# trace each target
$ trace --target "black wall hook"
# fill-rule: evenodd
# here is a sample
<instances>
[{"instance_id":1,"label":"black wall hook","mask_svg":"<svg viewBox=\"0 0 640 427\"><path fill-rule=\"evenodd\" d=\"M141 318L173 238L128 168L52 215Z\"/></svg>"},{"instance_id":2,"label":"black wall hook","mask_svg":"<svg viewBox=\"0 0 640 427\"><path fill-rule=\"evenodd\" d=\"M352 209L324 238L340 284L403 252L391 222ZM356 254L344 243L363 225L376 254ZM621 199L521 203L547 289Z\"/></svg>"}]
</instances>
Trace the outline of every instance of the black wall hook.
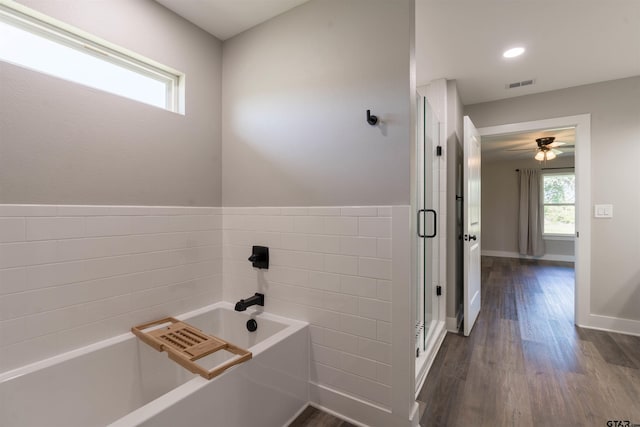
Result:
<instances>
[{"instance_id":1,"label":"black wall hook","mask_svg":"<svg viewBox=\"0 0 640 427\"><path fill-rule=\"evenodd\" d=\"M370 110L367 110L367 122L372 126L376 125L378 122L378 117L374 115L371 115Z\"/></svg>"}]
</instances>

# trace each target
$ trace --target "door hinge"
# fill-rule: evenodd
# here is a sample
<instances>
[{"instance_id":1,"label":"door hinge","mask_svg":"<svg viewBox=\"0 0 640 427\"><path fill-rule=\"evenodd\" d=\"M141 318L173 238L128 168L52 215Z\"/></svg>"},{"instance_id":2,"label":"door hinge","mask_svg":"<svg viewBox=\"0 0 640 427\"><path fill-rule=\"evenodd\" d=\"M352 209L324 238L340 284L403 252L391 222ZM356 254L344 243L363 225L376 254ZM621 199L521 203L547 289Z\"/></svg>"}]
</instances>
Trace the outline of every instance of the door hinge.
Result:
<instances>
[{"instance_id":1,"label":"door hinge","mask_svg":"<svg viewBox=\"0 0 640 427\"><path fill-rule=\"evenodd\" d=\"M442 287L440 286L436 286L436 294L437 296L441 296L442 292Z\"/></svg>"},{"instance_id":2,"label":"door hinge","mask_svg":"<svg viewBox=\"0 0 640 427\"><path fill-rule=\"evenodd\" d=\"M579 232L576 232L576 237L579 238Z\"/></svg>"},{"instance_id":3,"label":"door hinge","mask_svg":"<svg viewBox=\"0 0 640 427\"><path fill-rule=\"evenodd\" d=\"M439 146L439 144L436 148L436 155L438 156L442 156L442 146Z\"/></svg>"}]
</instances>

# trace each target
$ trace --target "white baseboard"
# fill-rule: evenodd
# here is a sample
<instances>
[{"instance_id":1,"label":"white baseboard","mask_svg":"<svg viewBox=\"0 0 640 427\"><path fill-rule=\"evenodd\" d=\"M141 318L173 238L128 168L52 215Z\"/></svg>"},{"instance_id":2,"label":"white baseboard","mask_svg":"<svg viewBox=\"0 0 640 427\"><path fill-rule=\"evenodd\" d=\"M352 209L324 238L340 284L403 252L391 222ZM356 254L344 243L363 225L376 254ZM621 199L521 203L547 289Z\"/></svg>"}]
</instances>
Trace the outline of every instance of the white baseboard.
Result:
<instances>
[{"instance_id":1,"label":"white baseboard","mask_svg":"<svg viewBox=\"0 0 640 427\"><path fill-rule=\"evenodd\" d=\"M308 403L306 403L284 424L283 423L283 427L286 427L290 425L295 419L303 413L310 404Z\"/></svg>"},{"instance_id":2,"label":"white baseboard","mask_svg":"<svg viewBox=\"0 0 640 427\"><path fill-rule=\"evenodd\" d=\"M462 323L463 314L462 309L459 309L456 315L456 317L447 317L446 320L446 327L447 331L454 333L458 333L460 329L461 321Z\"/></svg>"},{"instance_id":3,"label":"white baseboard","mask_svg":"<svg viewBox=\"0 0 640 427\"><path fill-rule=\"evenodd\" d=\"M536 257L527 255L523 255L516 252L487 250L482 250L481 253L482 256L490 256L497 257L514 258L531 259L553 261L571 262L575 262L575 256L571 255L550 254L546 254L540 257Z\"/></svg>"},{"instance_id":4,"label":"white baseboard","mask_svg":"<svg viewBox=\"0 0 640 427\"><path fill-rule=\"evenodd\" d=\"M458 333L457 322L457 318L455 317L446 317L446 327L447 331L454 333Z\"/></svg>"},{"instance_id":5,"label":"white baseboard","mask_svg":"<svg viewBox=\"0 0 640 427\"><path fill-rule=\"evenodd\" d=\"M309 387L310 405L335 416L357 426L362 427L391 426L396 427L413 427L418 426L418 416L417 403L414 402L410 417L399 417L393 414L390 410L370 403L326 386L310 382Z\"/></svg>"},{"instance_id":6,"label":"white baseboard","mask_svg":"<svg viewBox=\"0 0 640 427\"><path fill-rule=\"evenodd\" d=\"M418 402L414 402L411 412L410 419L410 423L411 427L419 427L420 415L421 415L420 410L419 404Z\"/></svg>"},{"instance_id":7,"label":"white baseboard","mask_svg":"<svg viewBox=\"0 0 640 427\"><path fill-rule=\"evenodd\" d=\"M587 323L578 325L585 328L599 330L636 336L640 336L640 321L636 320L612 317L592 314L587 315Z\"/></svg>"},{"instance_id":8,"label":"white baseboard","mask_svg":"<svg viewBox=\"0 0 640 427\"><path fill-rule=\"evenodd\" d=\"M434 360L437 355L446 336L447 331L444 322L439 322L433 337L430 342L425 353L427 358L427 359L424 363L424 370L420 372L416 382L415 394L416 398L423 387Z\"/></svg>"}]
</instances>

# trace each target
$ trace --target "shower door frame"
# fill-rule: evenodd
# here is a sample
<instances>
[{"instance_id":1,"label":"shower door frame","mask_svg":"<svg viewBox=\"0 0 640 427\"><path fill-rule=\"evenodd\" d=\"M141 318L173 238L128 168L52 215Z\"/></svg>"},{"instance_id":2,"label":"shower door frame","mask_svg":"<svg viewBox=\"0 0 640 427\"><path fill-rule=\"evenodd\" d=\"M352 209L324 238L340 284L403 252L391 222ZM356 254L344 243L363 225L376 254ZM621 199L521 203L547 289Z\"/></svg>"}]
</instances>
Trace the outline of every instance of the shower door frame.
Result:
<instances>
[{"instance_id":1,"label":"shower door frame","mask_svg":"<svg viewBox=\"0 0 640 427\"><path fill-rule=\"evenodd\" d=\"M416 354L415 379L415 393L419 392L426 378L429 369L445 335L446 295L445 277L446 273L445 265L446 241L445 237L446 223L446 218L443 214L446 208L446 196L444 190L446 186L446 158L442 145L442 141L446 141L442 121L428 96L424 95L430 91L424 88L419 88L417 96L418 123L417 130L416 159L416 190L415 204L413 208L416 219L414 236L415 258L414 297L420 297L419 287L424 285L423 264L420 255L423 251L420 247L427 240L418 236L419 231L434 233L432 228L425 231L424 227L432 222L431 215L426 218L420 216L419 209L433 209L437 210L436 235L431 241L432 254L434 258L431 263L437 273L429 278L432 285L427 284L427 291L432 297L429 302L433 316L429 321L429 325L425 325L420 333L415 336L417 341L414 346L414 350L420 348L420 355ZM430 164L423 168L421 163L425 160L422 148L426 142L425 113L426 106L430 107L438 128L436 133L437 137L430 148L433 156L427 156ZM429 200L425 201L428 206L422 206L423 198L426 194L420 181L429 185L438 184L432 188ZM424 311L419 318L420 307L425 308L420 304L414 304L414 318L417 324L419 320L426 321ZM436 296L436 286L441 286L442 292L440 296ZM436 149L439 145L442 155L436 155ZM423 332L429 326L426 336ZM426 170L430 165L434 169Z\"/></svg>"}]
</instances>

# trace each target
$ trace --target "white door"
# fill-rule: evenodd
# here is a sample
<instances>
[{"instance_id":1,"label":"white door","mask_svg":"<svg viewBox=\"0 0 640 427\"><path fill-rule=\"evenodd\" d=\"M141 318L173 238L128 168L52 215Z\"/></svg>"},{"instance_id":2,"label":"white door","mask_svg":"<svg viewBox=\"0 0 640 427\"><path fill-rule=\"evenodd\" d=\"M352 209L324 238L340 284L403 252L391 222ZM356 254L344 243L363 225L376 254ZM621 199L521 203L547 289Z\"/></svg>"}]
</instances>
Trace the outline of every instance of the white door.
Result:
<instances>
[{"instance_id":1,"label":"white door","mask_svg":"<svg viewBox=\"0 0 640 427\"><path fill-rule=\"evenodd\" d=\"M481 253L480 249L481 235L481 212L480 208L481 198L481 150L480 146L481 140L479 133L468 116L464 116L464 162L463 183L464 187L463 204L464 240L463 247L464 283L463 287L464 335L468 337L479 314L481 306L481 278L480 265Z\"/></svg>"}]
</instances>

